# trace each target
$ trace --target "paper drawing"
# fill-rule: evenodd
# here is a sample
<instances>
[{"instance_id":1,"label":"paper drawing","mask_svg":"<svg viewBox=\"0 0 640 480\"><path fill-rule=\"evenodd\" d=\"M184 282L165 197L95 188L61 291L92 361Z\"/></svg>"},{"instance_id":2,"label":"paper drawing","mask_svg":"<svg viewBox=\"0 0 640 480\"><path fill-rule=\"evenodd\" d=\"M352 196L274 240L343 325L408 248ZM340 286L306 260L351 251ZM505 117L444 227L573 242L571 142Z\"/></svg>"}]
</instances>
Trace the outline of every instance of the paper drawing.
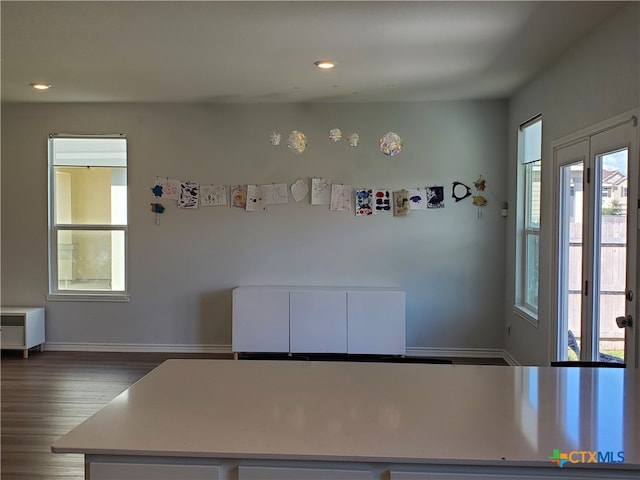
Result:
<instances>
[{"instance_id":1,"label":"paper drawing","mask_svg":"<svg viewBox=\"0 0 640 480\"><path fill-rule=\"evenodd\" d=\"M262 212L266 212L266 204L261 185L247 185L246 211Z\"/></svg>"},{"instance_id":2,"label":"paper drawing","mask_svg":"<svg viewBox=\"0 0 640 480\"><path fill-rule=\"evenodd\" d=\"M356 191L355 196L355 200L356 204L355 209L356 216L367 216L373 214L373 189L361 189Z\"/></svg>"},{"instance_id":3,"label":"paper drawing","mask_svg":"<svg viewBox=\"0 0 640 480\"><path fill-rule=\"evenodd\" d=\"M199 200L199 185L194 182L181 182L179 199L178 200L178 208L189 208L194 209L198 208Z\"/></svg>"},{"instance_id":4,"label":"paper drawing","mask_svg":"<svg viewBox=\"0 0 640 480\"><path fill-rule=\"evenodd\" d=\"M280 183L278 184L266 184L261 186L262 190L262 194L265 200L265 205L278 204L287 204L289 200L288 193L288 187L287 183Z\"/></svg>"},{"instance_id":5,"label":"paper drawing","mask_svg":"<svg viewBox=\"0 0 640 480\"><path fill-rule=\"evenodd\" d=\"M329 205L331 196L331 182L329 179L319 178L312 178L311 197L311 205Z\"/></svg>"},{"instance_id":6,"label":"paper drawing","mask_svg":"<svg viewBox=\"0 0 640 480\"><path fill-rule=\"evenodd\" d=\"M350 185L334 184L331 186L330 207L330 211L336 211L353 212L353 205L352 201L353 197L352 188Z\"/></svg>"},{"instance_id":7,"label":"paper drawing","mask_svg":"<svg viewBox=\"0 0 640 480\"><path fill-rule=\"evenodd\" d=\"M227 204L227 191L225 185L200 185L200 203L202 207L209 206L218 206Z\"/></svg>"},{"instance_id":8,"label":"paper drawing","mask_svg":"<svg viewBox=\"0 0 640 480\"><path fill-rule=\"evenodd\" d=\"M309 188L306 182L299 178L291 187L291 192L293 197L296 202L298 202L305 198L308 194Z\"/></svg>"},{"instance_id":9,"label":"paper drawing","mask_svg":"<svg viewBox=\"0 0 640 480\"><path fill-rule=\"evenodd\" d=\"M408 192L409 192L410 208L412 210L427 210L427 205L426 188L416 188L414 189L409 189Z\"/></svg>"},{"instance_id":10,"label":"paper drawing","mask_svg":"<svg viewBox=\"0 0 640 480\"><path fill-rule=\"evenodd\" d=\"M410 214L410 206L409 191L404 189L402 190L393 192L393 212L394 216L406 216Z\"/></svg>"},{"instance_id":11,"label":"paper drawing","mask_svg":"<svg viewBox=\"0 0 640 480\"><path fill-rule=\"evenodd\" d=\"M375 205L374 208L374 213L389 211L391 211L391 192L386 189L375 189L374 192Z\"/></svg>"},{"instance_id":12,"label":"paper drawing","mask_svg":"<svg viewBox=\"0 0 640 480\"><path fill-rule=\"evenodd\" d=\"M444 208L444 186L435 186L426 188L427 204L427 208Z\"/></svg>"},{"instance_id":13,"label":"paper drawing","mask_svg":"<svg viewBox=\"0 0 640 480\"><path fill-rule=\"evenodd\" d=\"M231 187L231 203L233 207L245 209L246 208L247 190L247 185L237 185Z\"/></svg>"},{"instance_id":14,"label":"paper drawing","mask_svg":"<svg viewBox=\"0 0 640 480\"><path fill-rule=\"evenodd\" d=\"M166 178L167 177L156 177L155 184L162 186L162 198L170 199L174 200L178 200L180 195L181 183L179 180Z\"/></svg>"}]
</instances>

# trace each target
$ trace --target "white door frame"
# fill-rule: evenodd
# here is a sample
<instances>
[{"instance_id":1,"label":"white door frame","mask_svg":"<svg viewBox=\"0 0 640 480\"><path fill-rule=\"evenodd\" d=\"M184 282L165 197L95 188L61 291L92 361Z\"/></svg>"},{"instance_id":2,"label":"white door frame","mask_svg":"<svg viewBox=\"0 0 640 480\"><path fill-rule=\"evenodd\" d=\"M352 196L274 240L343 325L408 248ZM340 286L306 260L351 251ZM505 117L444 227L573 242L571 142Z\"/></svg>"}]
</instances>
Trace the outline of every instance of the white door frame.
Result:
<instances>
[{"instance_id":1,"label":"white door frame","mask_svg":"<svg viewBox=\"0 0 640 480\"><path fill-rule=\"evenodd\" d=\"M640 328L640 303L636 297L640 294L638 290L640 267L638 260L637 249L640 244L639 240L640 194L638 182L640 175L640 129L637 125L640 114L640 109L636 108L551 142L551 156L553 160L553 202L554 206L552 224L552 285L550 300L551 304L551 316L549 328L549 362L558 359L559 302L559 289L560 285L559 270L560 242L559 219L561 205L560 186L560 166L557 159L557 151L591 138L596 135L626 124L632 124L636 126L635 133L630 146L628 163L629 167L628 177L636 180L628 183L628 263L636 265L634 278L627 278L627 288L633 290L634 297L627 307L631 309L634 322L634 327L626 332L626 351L625 361L629 368L637 368L640 360L640 340L639 336Z\"/></svg>"}]
</instances>

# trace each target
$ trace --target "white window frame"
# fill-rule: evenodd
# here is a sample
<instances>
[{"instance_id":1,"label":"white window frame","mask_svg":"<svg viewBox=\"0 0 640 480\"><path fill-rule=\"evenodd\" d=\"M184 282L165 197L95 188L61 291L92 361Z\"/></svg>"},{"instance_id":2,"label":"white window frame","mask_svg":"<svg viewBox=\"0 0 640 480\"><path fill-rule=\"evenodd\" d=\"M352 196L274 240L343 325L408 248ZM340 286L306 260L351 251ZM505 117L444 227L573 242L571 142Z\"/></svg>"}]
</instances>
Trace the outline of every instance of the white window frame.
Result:
<instances>
[{"instance_id":1,"label":"white window frame","mask_svg":"<svg viewBox=\"0 0 640 480\"><path fill-rule=\"evenodd\" d=\"M49 226L49 293L46 298L52 301L73 301L130 302L130 296L127 291L128 287L128 219L126 224L82 224L78 223L66 224L58 224L56 220L55 189L55 167L61 165L54 165L54 153L53 144L56 139L76 138L89 139L93 138L98 139L112 138L116 139L127 139L126 134L85 135L63 134L49 134L48 165L49 205L48 210ZM58 232L67 230L100 231L124 232L124 288L120 290L112 290L108 291L102 290L60 290L58 284ZM129 205L128 196L128 173L127 176L127 210ZM128 154L126 167L128 172Z\"/></svg>"},{"instance_id":2,"label":"white window frame","mask_svg":"<svg viewBox=\"0 0 640 480\"><path fill-rule=\"evenodd\" d=\"M516 279L516 302L514 309L517 314L534 326L538 325L538 305L529 302L527 293L530 281L530 273L528 267L528 240L533 237L538 237L538 259L540 250L540 218L537 225L531 223L532 201L532 178L534 169L542 166L542 141L540 142L539 155L525 159L524 137L526 129L539 123L542 129L542 115L536 115L520 125L518 133L518 172L521 179L518 198L518 222L519 240L517 244ZM539 260L538 262L538 291L539 289ZM540 184L542 179L540 169ZM540 190L536 193L540 195Z\"/></svg>"}]
</instances>

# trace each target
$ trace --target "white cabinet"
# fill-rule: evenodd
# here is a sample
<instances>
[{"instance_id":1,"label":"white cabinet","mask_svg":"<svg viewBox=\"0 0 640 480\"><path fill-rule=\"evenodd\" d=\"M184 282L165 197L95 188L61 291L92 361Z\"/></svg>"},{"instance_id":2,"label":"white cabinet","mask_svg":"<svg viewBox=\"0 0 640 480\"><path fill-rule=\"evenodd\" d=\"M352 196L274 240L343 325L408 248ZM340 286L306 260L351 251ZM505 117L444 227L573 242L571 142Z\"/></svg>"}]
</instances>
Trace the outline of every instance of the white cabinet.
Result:
<instances>
[{"instance_id":1,"label":"white cabinet","mask_svg":"<svg viewBox=\"0 0 640 480\"><path fill-rule=\"evenodd\" d=\"M401 290L380 288L297 287L239 287L233 290L233 319L232 352L338 353L404 355L406 346L405 331L405 293Z\"/></svg>"},{"instance_id":2,"label":"white cabinet","mask_svg":"<svg viewBox=\"0 0 640 480\"><path fill-rule=\"evenodd\" d=\"M347 309L346 292L338 290L309 290L299 291L290 291L290 351L294 353L347 353Z\"/></svg>"},{"instance_id":3,"label":"white cabinet","mask_svg":"<svg viewBox=\"0 0 640 480\"><path fill-rule=\"evenodd\" d=\"M251 466L238 466L238 480L372 480L372 475L369 471L363 470L331 469L327 468L305 468L283 467Z\"/></svg>"},{"instance_id":4,"label":"white cabinet","mask_svg":"<svg viewBox=\"0 0 640 480\"><path fill-rule=\"evenodd\" d=\"M147 480L218 480L220 477L220 467L216 465L185 465L161 463L156 464L140 463L98 462L89 462L90 480L119 480L124 479Z\"/></svg>"},{"instance_id":5,"label":"white cabinet","mask_svg":"<svg viewBox=\"0 0 640 480\"><path fill-rule=\"evenodd\" d=\"M233 289L232 310L232 348L234 352L289 352L289 289L243 287Z\"/></svg>"},{"instance_id":6,"label":"white cabinet","mask_svg":"<svg viewBox=\"0 0 640 480\"><path fill-rule=\"evenodd\" d=\"M348 341L348 352L354 354L405 354L406 346L405 319L405 293L400 291L361 291L347 291Z\"/></svg>"},{"instance_id":7,"label":"white cabinet","mask_svg":"<svg viewBox=\"0 0 640 480\"><path fill-rule=\"evenodd\" d=\"M28 358L28 350L33 347L40 345L40 351L44 351L45 333L45 312L43 307L2 307L0 311L1 338L0 343L2 349L14 349L23 350L23 354L24 358Z\"/></svg>"}]
</instances>

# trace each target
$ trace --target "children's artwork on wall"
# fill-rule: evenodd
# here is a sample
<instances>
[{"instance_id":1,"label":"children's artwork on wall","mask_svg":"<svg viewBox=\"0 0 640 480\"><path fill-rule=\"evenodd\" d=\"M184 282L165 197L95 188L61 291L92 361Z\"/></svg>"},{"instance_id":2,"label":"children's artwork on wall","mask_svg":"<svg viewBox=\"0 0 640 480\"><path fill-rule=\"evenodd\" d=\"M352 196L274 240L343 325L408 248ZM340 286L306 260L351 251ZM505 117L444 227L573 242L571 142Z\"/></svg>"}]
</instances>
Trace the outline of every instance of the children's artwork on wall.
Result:
<instances>
[{"instance_id":1,"label":"children's artwork on wall","mask_svg":"<svg viewBox=\"0 0 640 480\"><path fill-rule=\"evenodd\" d=\"M331 182L329 179L319 178L312 178L311 199L311 205L329 205L331 197Z\"/></svg>"},{"instance_id":2,"label":"children's artwork on wall","mask_svg":"<svg viewBox=\"0 0 640 480\"><path fill-rule=\"evenodd\" d=\"M375 204L374 209L374 213L383 212L387 212L391 210L391 191L384 189L375 189L374 192Z\"/></svg>"},{"instance_id":3,"label":"children's artwork on wall","mask_svg":"<svg viewBox=\"0 0 640 480\"><path fill-rule=\"evenodd\" d=\"M393 132L388 132L380 138L379 143L379 148L382 153L388 156L394 156L398 155L401 151L403 146L403 142L399 135Z\"/></svg>"},{"instance_id":4,"label":"children's artwork on wall","mask_svg":"<svg viewBox=\"0 0 640 480\"><path fill-rule=\"evenodd\" d=\"M247 185L237 185L231 187L231 206L239 208L246 209L247 191Z\"/></svg>"},{"instance_id":5,"label":"children's artwork on wall","mask_svg":"<svg viewBox=\"0 0 640 480\"><path fill-rule=\"evenodd\" d=\"M266 212L266 203L263 194L261 185L247 185L246 211L262 212Z\"/></svg>"},{"instance_id":6,"label":"children's artwork on wall","mask_svg":"<svg viewBox=\"0 0 640 480\"><path fill-rule=\"evenodd\" d=\"M291 192L293 197L296 202L303 200L308 194L309 188L306 182L299 178L291 186Z\"/></svg>"},{"instance_id":7,"label":"children's artwork on wall","mask_svg":"<svg viewBox=\"0 0 640 480\"><path fill-rule=\"evenodd\" d=\"M486 180L481 174L479 177L474 183L475 188L479 191L484 191L486 187Z\"/></svg>"},{"instance_id":8,"label":"children's artwork on wall","mask_svg":"<svg viewBox=\"0 0 640 480\"><path fill-rule=\"evenodd\" d=\"M151 190L154 196L157 197L162 197L163 192L163 188L161 185L157 184L151 189Z\"/></svg>"},{"instance_id":9,"label":"children's artwork on wall","mask_svg":"<svg viewBox=\"0 0 640 480\"><path fill-rule=\"evenodd\" d=\"M444 208L444 186L435 186L433 187L427 187L426 189L427 209L440 208Z\"/></svg>"},{"instance_id":10,"label":"children's artwork on wall","mask_svg":"<svg viewBox=\"0 0 640 480\"><path fill-rule=\"evenodd\" d=\"M356 216L367 216L373 214L373 189L361 189L356 191L355 196L355 200L356 204L355 209Z\"/></svg>"},{"instance_id":11,"label":"children's artwork on wall","mask_svg":"<svg viewBox=\"0 0 640 480\"><path fill-rule=\"evenodd\" d=\"M160 214L162 214L165 210L164 206L162 204L158 203L151 203L151 211L155 213L155 224L158 225L160 224Z\"/></svg>"},{"instance_id":12,"label":"children's artwork on wall","mask_svg":"<svg viewBox=\"0 0 640 480\"><path fill-rule=\"evenodd\" d=\"M333 184L331 186L330 209L332 211L353 212L353 190L351 185Z\"/></svg>"},{"instance_id":13,"label":"children's artwork on wall","mask_svg":"<svg viewBox=\"0 0 640 480\"><path fill-rule=\"evenodd\" d=\"M452 185L452 198L455 198L456 203L472 195L470 187L458 181L454 181Z\"/></svg>"},{"instance_id":14,"label":"children's artwork on wall","mask_svg":"<svg viewBox=\"0 0 640 480\"><path fill-rule=\"evenodd\" d=\"M478 196L473 196L473 205L481 207L486 205L487 203L487 201L485 197L481 195L476 195Z\"/></svg>"},{"instance_id":15,"label":"children's artwork on wall","mask_svg":"<svg viewBox=\"0 0 640 480\"><path fill-rule=\"evenodd\" d=\"M277 146L280 144L281 138L281 134L277 132L272 132L270 136L270 141L272 145Z\"/></svg>"},{"instance_id":16,"label":"children's artwork on wall","mask_svg":"<svg viewBox=\"0 0 640 480\"><path fill-rule=\"evenodd\" d=\"M292 151L297 154L301 154L305 151L307 144L307 139L305 134L296 130L290 132L288 139L288 148Z\"/></svg>"},{"instance_id":17,"label":"children's artwork on wall","mask_svg":"<svg viewBox=\"0 0 640 480\"><path fill-rule=\"evenodd\" d=\"M212 206L218 206L227 205L227 190L226 185L200 185L200 202L201 206L205 207Z\"/></svg>"},{"instance_id":18,"label":"children's artwork on wall","mask_svg":"<svg viewBox=\"0 0 640 480\"><path fill-rule=\"evenodd\" d=\"M180 195L181 186L181 182L179 180L156 176L156 185L162 186L162 198L174 200L178 200Z\"/></svg>"},{"instance_id":19,"label":"children's artwork on wall","mask_svg":"<svg viewBox=\"0 0 640 480\"><path fill-rule=\"evenodd\" d=\"M348 138L349 145L352 147L357 147L359 144L359 139L360 141L359 134L354 132Z\"/></svg>"},{"instance_id":20,"label":"children's artwork on wall","mask_svg":"<svg viewBox=\"0 0 640 480\"><path fill-rule=\"evenodd\" d=\"M179 199L178 200L178 208L185 208L194 209L198 208L199 202L199 186L196 182L182 181L181 183Z\"/></svg>"},{"instance_id":21,"label":"children's artwork on wall","mask_svg":"<svg viewBox=\"0 0 640 480\"><path fill-rule=\"evenodd\" d=\"M408 216L410 213L410 206L409 191L405 189L397 191L393 191L393 216Z\"/></svg>"},{"instance_id":22,"label":"children's artwork on wall","mask_svg":"<svg viewBox=\"0 0 640 480\"><path fill-rule=\"evenodd\" d=\"M425 188L415 188L407 190L409 191L410 209L412 210L427 210L427 196Z\"/></svg>"},{"instance_id":23,"label":"children's artwork on wall","mask_svg":"<svg viewBox=\"0 0 640 480\"><path fill-rule=\"evenodd\" d=\"M278 184L269 184L261 185L262 193L266 205L279 204L287 204L289 200L288 193L288 187L287 183L280 183Z\"/></svg>"}]
</instances>

